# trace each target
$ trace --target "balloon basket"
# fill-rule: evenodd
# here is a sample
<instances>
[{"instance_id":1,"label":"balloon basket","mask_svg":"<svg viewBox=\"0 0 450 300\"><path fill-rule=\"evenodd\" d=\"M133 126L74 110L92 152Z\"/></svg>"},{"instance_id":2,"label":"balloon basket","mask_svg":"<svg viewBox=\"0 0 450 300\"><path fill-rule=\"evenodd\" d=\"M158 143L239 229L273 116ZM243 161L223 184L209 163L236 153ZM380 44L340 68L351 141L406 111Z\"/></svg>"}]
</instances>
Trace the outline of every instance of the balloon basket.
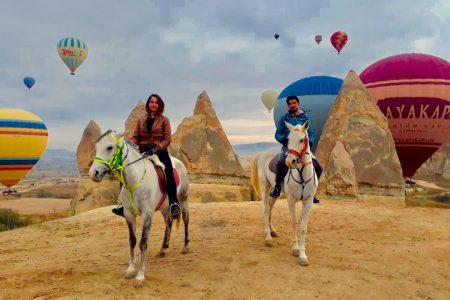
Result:
<instances>
[{"instance_id":1,"label":"balloon basket","mask_svg":"<svg viewBox=\"0 0 450 300\"><path fill-rule=\"evenodd\" d=\"M75 75L75 73L73 72L71 72L70 75Z\"/></svg>"}]
</instances>

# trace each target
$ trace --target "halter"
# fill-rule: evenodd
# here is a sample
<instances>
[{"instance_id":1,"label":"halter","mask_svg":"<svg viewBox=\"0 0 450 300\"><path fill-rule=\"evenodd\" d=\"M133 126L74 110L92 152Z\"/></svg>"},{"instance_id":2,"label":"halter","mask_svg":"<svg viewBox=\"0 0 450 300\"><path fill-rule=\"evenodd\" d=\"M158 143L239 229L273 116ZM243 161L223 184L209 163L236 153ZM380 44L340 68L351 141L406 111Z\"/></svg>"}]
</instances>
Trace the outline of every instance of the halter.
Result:
<instances>
[{"instance_id":1,"label":"halter","mask_svg":"<svg viewBox=\"0 0 450 300\"><path fill-rule=\"evenodd\" d=\"M305 166L312 163L312 161L307 163L304 162L303 158L306 154L310 154L307 150L309 140L307 136L304 139L303 146L302 150L300 152L293 149L288 149L288 153L293 155L297 157L296 165L300 164L301 162L302 166L299 170L298 166L296 169L299 173L300 177L300 180L296 180L292 174L292 169L289 170L288 183L291 177L294 181L302 186L301 200L303 200L303 196L305 187L314 177L314 184L315 182L315 170L313 166L313 174L311 178L306 181L304 180L303 175L303 170Z\"/></svg>"},{"instance_id":2,"label":"halter","mask_svg":"<svg viewBox=\"0 0 450 300\"><path fill-rule=\"evenodd\" d=\"M306 136L304 139L303 146L302 150L299 152L293 149L288 149L288 153L291 154L292 154L297 157L297 161L296 164L300 163L299 162L304 166L305 164L303 160L303 156L306 154L310 154L306 152L309 141L308 137Z\"/></svg>"},{"instance_id":3,"label":"halter","mask_svg":"<svg viewBox=\"0 0 450 300\"><path fill-rule=\"evenodd\" d=\"M135 208L132 195L132 191L138 188L142 183L144 179L147 172L144 159L144 172L139 182L137 182L134 186L130 187L126 184L125 178L123 174L125 167L131 164L131 163L124 166L123 164L128 155L129 149L127 146L127 154L123 157L124 141L118 138L112 134L108 135L115 141L117 146L115 150L113 155L109 161L105 161L105 160L99 157L95 157L93 160L104 164L108 167L108 171L118 178L127 191L132 209L133 216L139 215ZM136 162L137 160L133 162L132 163Z\"/></svg>"}]
</instances>

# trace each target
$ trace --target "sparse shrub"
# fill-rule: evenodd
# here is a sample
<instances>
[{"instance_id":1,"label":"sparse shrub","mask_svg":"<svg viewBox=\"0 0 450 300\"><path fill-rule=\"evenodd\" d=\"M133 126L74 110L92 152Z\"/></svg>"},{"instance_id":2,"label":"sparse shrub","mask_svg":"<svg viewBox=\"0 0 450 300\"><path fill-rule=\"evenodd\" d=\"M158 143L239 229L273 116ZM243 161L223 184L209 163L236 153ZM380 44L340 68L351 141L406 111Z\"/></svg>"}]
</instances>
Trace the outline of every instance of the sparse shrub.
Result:
<instances>
[{"instance_id":1,"label":"sparse shrub","mask_svg":"<svg viewBox=\"0 0 450 300\"><path fill-rule=\"evenodd\" d=\"M39 189L37 193L37 197L40 198L52 198L53 196L53 194L45 190L41 189Z\"/></svg>"},{"instance_id":2,"label":"sparse shrub","mask_svg":"<svg viewBox=\"0 0 450 300\"><path fill-rule=\"evenodd\" d=\"M26 217L22 217L17 213L13 211L10 209L0 209L0 231L10 230L16 228L22 227L31 224L31 221Z\"/></svg>"}]
</instances>

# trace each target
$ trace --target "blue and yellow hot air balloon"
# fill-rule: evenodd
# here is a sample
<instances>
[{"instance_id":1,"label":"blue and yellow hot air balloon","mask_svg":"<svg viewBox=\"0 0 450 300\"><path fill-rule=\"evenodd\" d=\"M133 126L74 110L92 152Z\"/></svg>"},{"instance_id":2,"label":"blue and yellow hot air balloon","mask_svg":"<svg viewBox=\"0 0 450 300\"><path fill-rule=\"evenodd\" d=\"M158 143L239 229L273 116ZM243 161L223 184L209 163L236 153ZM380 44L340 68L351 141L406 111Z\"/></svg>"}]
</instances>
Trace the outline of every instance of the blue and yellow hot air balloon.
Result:
<instances>
[{"instance_id":1,"label":"blue and yellow hot air balloon","mask_svg":"<svg viewBox=\"0 0 450 300\"><path fill-rule=\"evenodd\" d=\"M76 69L84 62L88 55L88 48L85 42L77 38L73 37L66 37L59 41L57 47L58 53L60 57L71 71L70 75L75 75Z\"/></svg>"},{"instance_id":2,"label":"blue and yellow hot air balloon","mask_svg":"<svg viewBox=\"0 0 450 300\"><path fill-rule=\"evenodd\" d=\"M48 137L48 132L46 127L42 120L34 114L25 110L19 109L0 109L0 145L2 145L0 148L0 183L8 187L16 185L32 168L38 161L46 149Z\"/></svg>"}]
</instances>

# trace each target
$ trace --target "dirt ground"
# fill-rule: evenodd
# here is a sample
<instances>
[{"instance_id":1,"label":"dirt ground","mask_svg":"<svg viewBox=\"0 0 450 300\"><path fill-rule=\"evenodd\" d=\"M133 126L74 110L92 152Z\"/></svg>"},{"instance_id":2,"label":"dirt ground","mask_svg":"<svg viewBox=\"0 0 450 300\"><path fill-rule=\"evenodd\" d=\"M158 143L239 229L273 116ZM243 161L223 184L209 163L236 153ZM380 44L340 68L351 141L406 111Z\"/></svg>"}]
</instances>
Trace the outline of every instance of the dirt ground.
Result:
<instances>
[{"instance_id":1,"label":"dirt ground","mask_svg":"<svg viewBox=\"0 0 450 300\"><path fill-rule=\"evenodd\" d=\"M38 215L67 211L70 205L70 199L39 198L23 198L25 199L4 200L0 200L0 208L4 208L11 209L23 215L31 215L40 214Z\"/></svg>"},{"instance_id":2,"label":"dirt ground","mask_svg":"<svg viewBox=\"0 0 450 300\"><path fill-rule=\"evenodd\" d=\"M127 228L123 219L112 214L109 207L100 208L73 217L51 221L0 233L0 299L234 299L450 299L450 209L411 207L397 207L355 202L324 201L314 206L310 216L306 248L310 263L309 267L301 267L291 253L291 233L286 200L279 200L274 210L274 223L280 235L271 248L265 246L263 238L262 202L198 203L191 204L191 253L181 254L183 233L182 226L172 233L171 247L164 258L155 258L163 238L163 220L159 213L155 216L149 240L146 280L142 289L135 289L133 280L123 279L129 257Z\"/></svg>"}]
</instances>

